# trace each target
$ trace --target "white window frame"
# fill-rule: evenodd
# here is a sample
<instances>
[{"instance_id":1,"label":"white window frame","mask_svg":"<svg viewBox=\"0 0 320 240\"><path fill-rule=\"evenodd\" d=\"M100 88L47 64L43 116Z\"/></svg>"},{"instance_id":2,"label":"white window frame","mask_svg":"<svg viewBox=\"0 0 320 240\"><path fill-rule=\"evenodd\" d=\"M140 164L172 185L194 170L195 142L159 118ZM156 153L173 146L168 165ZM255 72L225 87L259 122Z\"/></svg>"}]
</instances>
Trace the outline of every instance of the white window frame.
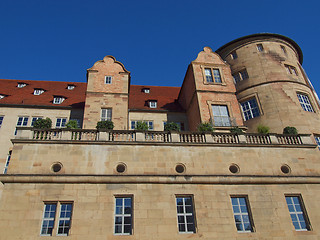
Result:
<instances>
[{"instance_id":1,"label":"white window frame","mask_svg":"<svg viewBox=\"0 0 320 240\"><path fill-rule=\"evenodd\" d=\"M57 203L55 202L47 202L49 203L44 203L43 214L41 226L40 233L41 236L52 236L52 235L54 231L55 224L55 220L57 209ZM52 228L51 233L48 233L48 229L49 229L47 224L45 228L44 227L44 222L46 221L53 221L53 225ZM49 211L46 211L46 206L49 205L50 205ZM43 233L43 229L47 229L46 232L47 233ZM54 211L51 206L55 206L55 207ZM50 216L52 212L54 212L53 216ZM49 215L49 216L47 215L48 213Z\"/></svg>"},{"instance_id":2,"label":"white window frame","mask_svg":"<svg viewBox=\"0 0 320 240\"><path fill-rule=\"evenodd\" d=\"M243 101L240 102L242 112L244 120L246 121L253 118L259 117L261 114L261 112L256 98L254 97L247 100ZM258 115L256 114L256 110L258 111ZM252 103L253 100L256 103ZM256 106L253 105L255 104ZM245 105L247 106L244 106Z\"/></svg>"},{"instance_id":3,"label":"white window frame","mask_svg":"<svg viewBox=\"0 0 320 240\"><path fill-rule=\"evenodd\" d=\"M149 107L152 108L157 108L157 101L149 101Z\"/></svg>"},{"instance_id":4,"label":"white window frame","mask_svg":"<svg viewBox=\"0 0 320 240\"><path fill-rule=\"evenodd\" d=\"M34 89L33 95L40 95L45 91L43 89Z\"/></svg>"},{"instance_id":5,"label":"white window frame","mask_svg":"<svg viewBox=\"0 0 320 240\"><path fill-rule=\"evenodd\" d=\"M238 232L253 232L254 230L253 222L251 213L250 208L248 202L248 198L245 196L231 196L231 202L234 216L235 224L236 228ZM250 228L250 230L246 230L245 226L247 226L244 224L249 224ZM239 229L238 230L237 223L241 226L243 230ZM236 220L241 220L239 221ZM240 200L241 198L241 202Z\"/></svg>"},{"instance_id":6,"label":"white window frame","mask_svg":"<svg viewBox=\"0 0 320 240\"><path fill-rule=\"evenodd\" d=\"M56 118L56 125L55 123L56 128L63 128L65 127L67 122L67 118L63 117L58 117L60 118Z\"/></svg>"},{"instance_id":7,"label":"white window frame","mask_svg":"<svg viewBox=\"0 0 320 240\"><path fill-rule=\"evenodd\" d=\"M60 104L66 99L64 97L54 97L53 104Z\"/></svg>"},{"instance_id":8,"label":"white window frame","mask_svg":"<svg viewBox=\"0 0 320 240\"><path fill-rule=\"evenodd\" d=\"M205 76L207 84L208 83L212 83L214 82L212 73L211 68L204 68Z\"/></svg>"},{"instance_id":9,"label":"white window frame","mask_svg":"<svg viewBox=\"0 0 320 240\"><path fill-rule=\"evenodd\" d=\"M29 116L19 116L17 122L16 126L19 127L23 127L21 126L25 127L29 125L28 124ZM21 120L21 121L18 120L22 119ZM18 123L21 122L20 124Z\"/></svg>"},{"instance_id":10,"label":"white window frame","mask_svg":"<svg viewBox=\"0 0 320 240\"><path fill-rule=\"evenodd\" d=\"M101 110L101 121L112 121L112 108L104 108L102 109Z\"/></svg>"},{"instance_id":11,"label":"white window frame","mask_svg":"<svg viewBox=\"0 0 320 240\"><path fill-rule=\"evenodd\" d=\"M112 84L112 76L105 76L105 84Z\"/></svg>"},{"instance_id":12,"label":"white window frame","mask_svg":"<svg viewBox=\"0 0 320 240\"><path fill-rule=\"evenodd\" d=\"M62 202L61 204L60 202L59 215L57 227L57 231L56 235L59 236L68 236L71 226L71 221L73 206L73 204L69 202L68 203ZM63 231L66 229L68 229L66 234L64 231L63 233L59 233L59 229L63 229ZM67 208L64 210L62 210L63 206L67 207L68 206L68 205L72 207L69 208L71 208L70 210ZM67 227L65 227L65 222L68 221L69 221L69 226ZM70 215L68 218L67 213L70 213ZM66 216L61 216L64 214ZM62 222L63 224L60 223Z\"/></svg>"},{"instance_id":13,"label":"white window frame","mask_svg":"<svg viewBox=\"0 0 320 240\"><path fill-rule=\"evenodd\" d=\"M311 103L308 95L303 93L297 92L297 96L300 104L304 111L311 112L315 112L313 107Z\"/></svg>"},{"instance_id":14,"label":"white window frame","mask_svg":"<svg viewBox=\"0 0 320 240\"><path fill-rule=\"evenodd\" d=\"M196 231L195 221L194 208L193 197L191 196L176 196L176 200L177 216L178 229L179 233L195 233ZM190 231L188 229L188 225L192 225L193 229L194 230ZM178 199L182 199L182 205L178 204ZM181 230L180 230L180 226L184 226L185 231ZM187 200L188 200L192 203L190 204L186 204ZM187 209L191 210L191 212L189 211L187 211ZM183 221L180 220L183 219Z\"/></svg>"},{"instance_id":15,"label":"white window frame","mask_svg":"<svg viewBox=\"0 0 320 240\"><path fill-rule=\"evenodd\" d=\"M230 115L228 107L228 105L221 104L212 104L212 111L214 123L214 126L219 127L228 127L232 126ZM223 115L225 109L227 114L228 115ZM216 110L216 113L214 109L218 110L218 113Z\"/></svg>"},{"instance_id":16,"label":"white window frame","mask_svg":"<svg viewBox=\"0 0 320 240\"><path fill-rule=\"evenodd\" d=\"M150 88L143 88L143 92L146 93L150 93Z\"/></svg>"},{"instance_id":17,"label":"white window frame","mask_svg":"<svg viewBox=\"0 0 320 240\"><path fill-rule=\"evenodd\" d=\"M24 83L18 83L17 88L22 88L26 86L28 84Z\"/></svg>"},{"instance_id":18,"label":"white window frame","mask_svg":"<svg viewBox=\"0 0 320 240\"><path fill-rule=\"evenodd\" d=\"M133 217L133 197L131 196L116 196L115 199L114 221L114 235L132 235ZM126 201L126 200L130 200L130 209L130 213L125 213ZM130 232L125 232L125 225L129 226L130 228ZM116 234L116 226L121 226L121 232L117 232ZM125 224L125 218L130 218L130 222L129 224ZM120 224L116 222L117 217L118 218L121 218L121 222ZM120 202L121 200L121 205L117 205L117 202Z\"/></svg>"},{"instance_id":19,"label":"white window frame","mask_svg":"<svg viewBox=\"0 0 320 240\"><path fill-rule=\"evenodd\" d=\"M292 222L296 231L310 231L311 229L310 223L305 209L302 201L302 197L299 195L289 195L285 197L287 205L290 215ZM306 227L305 228L300 224L304 223ZM295 223L294 222L298 223L297 226L293 224Z\"/></svg>"}]
</instances>

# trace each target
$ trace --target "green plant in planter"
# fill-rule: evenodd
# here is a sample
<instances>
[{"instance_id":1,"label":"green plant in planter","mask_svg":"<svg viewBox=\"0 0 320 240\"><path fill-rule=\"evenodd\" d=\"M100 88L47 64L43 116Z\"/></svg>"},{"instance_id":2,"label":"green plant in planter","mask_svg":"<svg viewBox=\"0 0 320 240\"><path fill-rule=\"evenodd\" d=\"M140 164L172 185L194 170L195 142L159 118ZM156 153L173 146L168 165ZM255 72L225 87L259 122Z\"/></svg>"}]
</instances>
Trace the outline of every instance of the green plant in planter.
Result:
<instances>
[{"instance_id":1,"label":"green plant in planter","mask_svg":"<svg viewBox=\"0 0 320 240\"><path fill-rule=\"evenodd\" d=\"M212 123L206 122L202 123L200 123L197 128L199 132L213 132L214 130L214 129L211 124Z\"/></svg>"},{"instance_id":2,"label":"green plant in planter","mask_svg":"<svg viewBox=\"0 0 320 240\"><path fill-rule=\"evenodd\" d=\"M37 129L50 129L52 126L52 122L50 118L46 118L44 119L39 119L34 122L33 127Z\"/></svg>"},{"instance_id":3,"label":"green plant in planter","mask_svg":"<svg viewBox=\"0 0 320 240\"><path fill-rule=\"evenodd\" d=\"M231 134L232 133L236 133L239 134L243 133L243 130L238 127L234 127L230 129Z\"/></svg>"},{"instance_id":4,"label":"green plant in planter","mask_svg":"<svg viewBox=\"0 0 320 240\"><path fill-rule=\"evenodd\" d=\"M283 134L292 134L297 135L298 133L297 129L294 127L288 126L283 129Z\"/></svg>"},{"instance_id":5,"label":"green plant in planter","mask_svg":"<svg viewBox=\"0 0 320 240\"><path fill-rule=\"evenodd\" d=\"M180 131L180 128L178 124L174 122L167 122L164 127L164 130L167 131Z\"/></svg>"},{"instance_id":6,"label":"green plant in planter","mask_svg":"<svg viewBox=\"0 0 320 240\"><path fill-rule=\"evenodd\" d=\"M135 130L143 131L147 131L149 128L148 124L147 122L137 121L135 126Z\"/></svg>"},{"instance_id":7,"label":"green plant in planter","mask_svg":"<svg viewBox=\"0 0 320 240\"><path fill-rule=\"evenodd\" d=\"M79 127L78 126L78 122L75 120L68 120L70 121L66 124L66 128L69 129L78 129Z\"/></svg>"},{"instance_id":8,"label":"green plant in planter","mask_svg":"<svg viewBox=\"0 0 320 240\"><path fill-rule=\"evenodd\" d=\"M259 124L257 128L258 132L258 133L262 134L266 134L269 133L270 128L267 126L260 124L260 126Z\"/></svg>"},{"instance_id":9,"label":"green plant in planter","mask_svg":"<svg viewBox=\"0 0 320 240\"><path fill-rule=\"evenodd\" d=\"M112 121L106 120L108 121L101 121L97 122L97 126L95 127L99 130L101 129L105 129L112 130L114 127L114 125Z\"/></svg>"}]
</instances>

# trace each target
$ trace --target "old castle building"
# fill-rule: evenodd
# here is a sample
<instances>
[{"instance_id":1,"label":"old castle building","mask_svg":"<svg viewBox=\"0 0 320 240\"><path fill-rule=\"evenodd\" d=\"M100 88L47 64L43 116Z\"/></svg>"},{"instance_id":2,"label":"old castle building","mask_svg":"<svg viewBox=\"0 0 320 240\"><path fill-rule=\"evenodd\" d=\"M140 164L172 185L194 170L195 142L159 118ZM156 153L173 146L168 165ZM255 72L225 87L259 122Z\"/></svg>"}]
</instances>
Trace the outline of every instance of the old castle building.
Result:
<instances>
[{"instance_id":1,"label":"old castle building","mask_svg":"<svg viewBox=\"0 0 320 240\"><path fill-rule=\"evenodd\" d=\"M1 182L0 197L0 239L142 239L316 239L320 237L320 212L317 207L320 197L320 157L317 145L320 139L320 110L318 98L302 67L303 58L301 48L292 40L282 35L262 33L239 38L221 47L215 52L206 46L188 66L182 86L172 87L130 85L130 72L112 56L106 56L87 70L87 83L11 80L0 80L0 163L4 170L0 177ZM50 117L53 123L53 129L39 130L32 127L36 119ZM95 130L96 125L99 120L113 120L114 130ZM214 126L215 132L197 132L198 124L208 122ZM180 132L165 132L164 127L169 121L179 124ZM299 135L281 134L286 125L298 128ZM146 122L150 130L144 132L135 130L138 121ZM78 122L80 129L65 129L66 123L72 119ZM258 125L270 126L270 134L257 134ZM247 132L241 134L231 133L230 129L237 126Z\"/></svg>"}]
</instances>

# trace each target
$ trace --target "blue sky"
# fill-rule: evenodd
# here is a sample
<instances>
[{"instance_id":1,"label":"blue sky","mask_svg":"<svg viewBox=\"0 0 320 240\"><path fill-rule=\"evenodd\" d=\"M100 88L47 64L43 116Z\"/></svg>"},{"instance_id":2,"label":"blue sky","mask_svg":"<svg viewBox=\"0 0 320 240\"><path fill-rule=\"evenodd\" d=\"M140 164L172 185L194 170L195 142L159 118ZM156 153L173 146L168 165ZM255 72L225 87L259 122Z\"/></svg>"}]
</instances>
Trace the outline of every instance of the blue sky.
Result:
<instances>
[{"instance_id":1,"label":"blue sky","mask_svg":"<svg viewBox=\"0 0 320 240\"><path fill-rule=\"evenodd\" d=\"M17 0L13 1L1 0L0 5L0 78L7 79L47 80L62 81L86 81L86 70L106 55L113 55L118 61L122 62L131 73L132 84L167 86L181 86L188 65L206 45L215 50L226 43L243 36L255 33L268 32L281 34L291 38L299 44L304 54L304 67L317 92L320 93L320 83L317 72L318 64L320 31L318 10L320 5L317 1L274 0L264 1L191 1L187 0L181 1L151 1L123 1L94 0L88 1L76 0L31 0L27 1Z\"/></svg>"}]
</instances>

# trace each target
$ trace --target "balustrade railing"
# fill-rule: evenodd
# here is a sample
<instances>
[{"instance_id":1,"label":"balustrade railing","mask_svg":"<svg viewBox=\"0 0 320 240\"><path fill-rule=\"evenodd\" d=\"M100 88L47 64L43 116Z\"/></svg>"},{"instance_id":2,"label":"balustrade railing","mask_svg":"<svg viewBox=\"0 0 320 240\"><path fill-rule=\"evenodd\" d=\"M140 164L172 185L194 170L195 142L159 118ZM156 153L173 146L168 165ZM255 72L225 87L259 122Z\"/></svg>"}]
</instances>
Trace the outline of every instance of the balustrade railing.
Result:
<instances>
[{"instance_id":1,"label":"balustrade railing","mask_svg":"<svg viewBox=\"0 0 320 240\"><path fill-rule=\"evenodd\" d=\"M45 140L56 141L60 140L67 141L78 141L123 142L143 142L176 143L223 144L231 144L264 145L292 145L296 146L301 145L312 145L316 146L314 142L311 140L310 135L303 134L299 135L271 134L259 134L245 133L239 135L235 133L222 133L216 132L212 133L190 132L157 132L155 131L139 132L132 130L116 130L104 131L81 129L38 129L17 127L17 132L16 139L26 139L40 141L47 141Z\"/></svg>"}]
</instances>

